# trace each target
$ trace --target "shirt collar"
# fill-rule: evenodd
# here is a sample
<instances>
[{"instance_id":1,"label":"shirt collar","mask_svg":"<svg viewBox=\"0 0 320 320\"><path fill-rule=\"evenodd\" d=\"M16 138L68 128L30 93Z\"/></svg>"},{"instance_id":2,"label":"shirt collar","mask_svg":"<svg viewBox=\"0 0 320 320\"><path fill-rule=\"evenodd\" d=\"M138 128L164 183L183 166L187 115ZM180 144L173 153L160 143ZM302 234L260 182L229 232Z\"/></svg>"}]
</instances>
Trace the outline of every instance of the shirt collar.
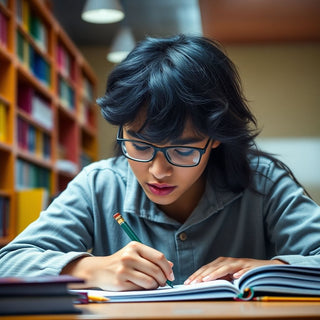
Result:
<instances>
[{"instance_id":1,"label":"shirt collar","mask_svg":"<svg viewBox=\"0 0 320 320\"><path fill-rule=\"evenodd\" d=\"M142 218L161 223L180 225L180 223L167 216L151 201L147 197L132 171L128 163L127 183L124 207L124 211L141 217ZM198 223L206 219L213 214L223 209L227 205L240 197L242 193L236 193L226 190L220 190L216 187L207 179L205 191L197 206L184 224L185 227ZM220 176L215 178L220 180Z\"/></svg>"}]
</instances>

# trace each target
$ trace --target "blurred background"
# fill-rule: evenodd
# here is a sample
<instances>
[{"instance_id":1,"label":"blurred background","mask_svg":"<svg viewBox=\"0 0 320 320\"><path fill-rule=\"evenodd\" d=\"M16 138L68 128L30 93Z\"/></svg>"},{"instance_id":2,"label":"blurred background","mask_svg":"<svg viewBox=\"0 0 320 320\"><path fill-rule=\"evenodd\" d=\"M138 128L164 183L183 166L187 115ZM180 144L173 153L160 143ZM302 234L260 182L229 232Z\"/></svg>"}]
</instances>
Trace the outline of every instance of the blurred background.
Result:
<instances>
[{"instance_id":1,"label":"blurred background","mask_svg":"<svg viewBox=\"0 0 320 320\"><path fill-rule=\"evenodd\" d=\"M143 0L119 0L123 13L122 21L110 23L94 23L84 21L80 16L90 0L56 0L48 2L54 15L89 62L98 78L98 97L104 94L107 76L117 62L107 61L107 56L119 42L117 38L122 32L127 38L127 49L148 35L153 36L167 36L179 33L200 34L219 41L225 48L228 55L235 63L242 79L245 94L262 130L258 142L262 148L277 154L291 167L299 179L307 188L315 200L320 204L320 77L320 0L314 0ZM98 125L99 149L99 159L111 157L116 130L100 117Z\"/></svg>"}]
</instances>

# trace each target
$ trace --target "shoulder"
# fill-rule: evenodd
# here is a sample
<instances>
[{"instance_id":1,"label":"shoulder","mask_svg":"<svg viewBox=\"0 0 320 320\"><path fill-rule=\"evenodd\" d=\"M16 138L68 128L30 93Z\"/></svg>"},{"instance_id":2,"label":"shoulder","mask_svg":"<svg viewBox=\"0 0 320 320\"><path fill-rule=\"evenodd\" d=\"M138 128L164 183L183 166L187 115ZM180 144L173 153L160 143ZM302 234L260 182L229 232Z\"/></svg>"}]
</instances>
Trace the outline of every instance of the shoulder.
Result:
<instances>
[{"instance_id":1,"label":"shoulder","mask_svg":"<svg viewBox=\"0 0 320 320\"><path fill-rule=\"evenodd\" d=\"M97 161L90 164L83 168L77 177L77 180L81 180L84 179L90 181L94 181L95 184L99 183L106 184L116 180L122 180L123 182L127 181L128 174L132 171L129 170L128 162L125 157L120 156L120 157Z\"/></svg>"},{"instance_id":2,"label":"shoulder","mask_svg":"<svg viewBox=\"0 0 320 320\"><path fill-rule=\"evenodd\" d=\"M121 175L125 175L127 174L128 166L128 162L125 157L121 156L119 157L111 158L98 161L92 163L83 168L83 170L87 175L94 174L112 173Z\"/></svg>"},{"instance_id":3,"label":"shoulder","mask_svg":"<svg viewBox=\"0 0 320 320\"><path fill-rule=\"evenodd\" d=\"M265 193L270 191L271 188L275 186L287 188L291 186L295 188L298 187L296 183L292 178L292 174L289 169L284 163L277 159L267 155L254 155L249 157L249 161L251 169L253 173L252 180L252 184L253 188L259 192Z\"/></svg>"}]
</instances>

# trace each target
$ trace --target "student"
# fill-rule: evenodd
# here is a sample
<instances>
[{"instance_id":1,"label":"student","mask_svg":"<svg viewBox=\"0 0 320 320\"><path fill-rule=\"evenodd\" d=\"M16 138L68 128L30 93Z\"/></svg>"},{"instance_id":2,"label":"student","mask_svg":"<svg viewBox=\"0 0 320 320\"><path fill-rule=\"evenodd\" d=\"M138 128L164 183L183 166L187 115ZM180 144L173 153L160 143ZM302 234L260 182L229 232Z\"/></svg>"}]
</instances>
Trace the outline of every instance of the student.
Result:
<instances>
[{"instance_id":1,"label":"student","mask_svg":"<svg viewBox=\"0 0 320 320\"><path fill-rule=\"evenodd\" d=\"M131 290L164 286L168 278L176 284L206 281L221 278L234 279L253 267L270 264L289 264L320 265L320 207L310 199L285 165L256 148L254 140L257 134L256 121L249 109L242 92L239 77L233 64L216 43L202 37L180 35L164 39L148 38L137 46L122 63L115 67L108 80L106 95L97 101L105 119L118 127L118 155L113 159L99 161L84 168L41 216L0 252L0 272L1 276L68 274L87 279L87 285L112 290ZM143 242L132 242L112 217L119 211Z\"/></svg>"}]
</instances>

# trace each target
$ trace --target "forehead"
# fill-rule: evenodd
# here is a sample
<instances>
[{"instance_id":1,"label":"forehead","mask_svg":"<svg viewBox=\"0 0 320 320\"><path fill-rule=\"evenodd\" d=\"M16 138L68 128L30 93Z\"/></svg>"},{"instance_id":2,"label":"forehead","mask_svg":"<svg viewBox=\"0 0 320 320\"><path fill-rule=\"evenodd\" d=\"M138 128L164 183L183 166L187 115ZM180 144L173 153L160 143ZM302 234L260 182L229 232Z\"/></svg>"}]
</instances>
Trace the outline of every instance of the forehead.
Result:
<instances>
[{"instance_id":1,"label":"forehead","mask_svg":"<svg viewBox=\"0 0 320 320\"><path fill-rule=\"evenodd\" d=\"M184 127L180 136L167 139L163 142L170 142L171 144L188 143L202 141L206 136L201 133L196 129L192 123L191 119L187 119L185 123ZM132 138L136 138L148 141L152 143L153 142L145 133L145 118L138 117L134 121L123 126L124 135L128 135Z\"/></svg>"}]
</instances>

